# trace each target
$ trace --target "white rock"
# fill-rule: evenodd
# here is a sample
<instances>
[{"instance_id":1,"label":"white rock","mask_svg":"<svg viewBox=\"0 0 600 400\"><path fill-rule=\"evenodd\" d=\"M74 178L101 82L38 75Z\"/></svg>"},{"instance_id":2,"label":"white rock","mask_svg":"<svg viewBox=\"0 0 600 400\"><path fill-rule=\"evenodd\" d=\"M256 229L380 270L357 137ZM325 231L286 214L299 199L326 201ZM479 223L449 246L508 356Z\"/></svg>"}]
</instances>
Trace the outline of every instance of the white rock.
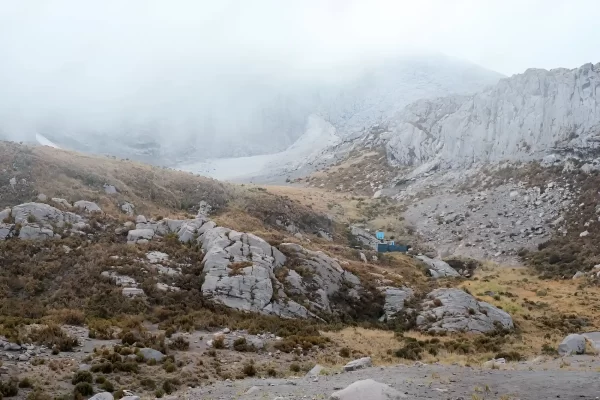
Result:
<instances>
[{"instance_id":1,"label":"white rock","mask_svg":"<svg viewBox=\"0 0 600 400\"><path fill-rule=\"evenodd\" d=\"M104 190L106 194L110 195L117 194L117 190L115 186L106 184L104 184Z\"/></svg>"},{"instance_id":2,"label":"white rock","mask_svg":"<svg viewBox=\"0 0 600 400\"><path fill-rule=\"evenodd\" d=\"M372 362L371 357L364 357L359 359L357 359L349 362L342 368L347 372L365 368L370 367L372 366Z\"/></svg>"},{"instance_id":3,"label":"white rock","mask_svg":"<svg viewBox=\"0 0 600 400\"><path fill-rule=\"evenodd\" d=\"M581 237L585 237L589 235L589 233L586 229L586 231L581 232L579 236Z\"/></svg>"},{"instance_id":4,"label":"white rock","mask_svg":"<svg viewBox=\"0 0 600 400\"><path fill-rule=\"evenodd\" d=\"M356 381L344 389L334 392L330 397L331 400L396 400L407 398L407 396L393 388L385 384L377 382L371 379Z\"/></svg>"},{"instance_id":5,"label":"white rock","mask_svg":"<svg viewBox=\"0 0 600 400\"><path fill-rule=\"evenodd\" d=\"M586 340L584 336L579 334L571 334L565 337L558 347L558 354L562 356L566 356L574 354L585 354Z\"/></svg>"},{"instance_id":6,"label":"white rock","mask_svg":"<svg viewBox=\"0 0 600 400\"><path fill-rule=\"evenodd\" d=\"M114 398L112 394L108 392L103 392L96 394L88 399L89 400L114 400Z\"/></svg>"},{"instance_id":7,"label":"white rock","mask_svg":"<svg viewBox=\"0 0 600 400\"><path fill-rule=\"evenodd\" d=\"M42 202L48 201L46 200L48 199L46 195L42 193L40 193L39 195L38 193L37 199Z\"/></svg>"},{"instance_id":8,"label":"white rock","mask_svg":"<svg viewBox=\"0 0 600 400\"><path fill-rule=\"evenodd\" d=\"M95 203L89 201L81 200L74 203L74 207L75 207L83 211L90 213L97 213L102 212L101 208Z\"/></svg>"}]
</instances>

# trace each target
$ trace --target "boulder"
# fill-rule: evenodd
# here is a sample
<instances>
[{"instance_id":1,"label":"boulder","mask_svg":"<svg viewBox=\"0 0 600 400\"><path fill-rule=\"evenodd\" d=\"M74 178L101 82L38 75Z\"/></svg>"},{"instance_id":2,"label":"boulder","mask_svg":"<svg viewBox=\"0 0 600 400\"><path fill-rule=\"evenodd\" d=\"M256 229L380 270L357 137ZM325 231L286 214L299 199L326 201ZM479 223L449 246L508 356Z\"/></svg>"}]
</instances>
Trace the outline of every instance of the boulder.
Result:
<instances>
[{"instance_id":1,"label":"boulder","mask_svg":"<svg viewBox=\"0 0 600 400\"><path fill-rule=\"evenodd\" d=\"M165 253L157 251L154 251L146 253L146 257L151 264L155 264L163 262L167 262L169 259L169 255Z\"/></svg>"},{"instance_id":2,"label":"boulder","mask_svg":"<svg viewBox=\"0 0 600 400\"><path fill-rule=\"evenodd\" d=\"M140 350L139 348L139 353L143 356L145 360L154 360L158 362L162 361L165 357L165 355L159 351L155 350L151 348L141 348Z\"/></svg>"},{"instance_id":3,"label":"boulder","mask_svg":"<svg viewBox=\"0 0 600 400\"><path fill-rule=\"evenodd\" d=\"M306 375L306 377L318 377L324 369L324 367L318 364L317 363Z\"/></svg>"},{"instance_id":4,"label":"boulder","mask_svg":"<svg viewBox=\"0 0 600 400\"><path fill-rule=\"evenodd\" d=\"M490 332L499 328L508 329L514 328L511 316L507 313L485 302L479 302L471 295L460 289L452 288L441 288L430 292L422 302L420 311L416 320L417 327L421 330L433 333L440 332L459 332L482 333Z\"/></svg>"},{"instance_id":5,"label":"boulder","mask_svg":"<svg viewBox=\"0 0 600 400\"><path fill-rule=\"evenodd\" d=\"M112 394L108 392L101 392L97 394L96 394L88 399L89 400L114 400L114 398Z\"/></svg>"},{"instance_id":6,"label":"boulder","mask_svg":"<svg viewBox=\"0 0 600 400\"><path fill-rule=\"evenodd\" d=\"M199 202L197 215L200 216L204 217L208 217L212 211L212 206L205 201L203 200Z\"/></svg>"},{"instance_id":7,"label":"boulder","mask_svg":"<svg viewBox=\"0 0 600 400\"><path fill-rule=\"evenodd\" d=\"M363 263L367 264L368 261L366 255L364 253L360 252L360 258Z\"/></svg>"},{"instance_id":8,"label":"boulder","mask_svg":"<svg viewBox=\"0 0 600 400\"><path fill-rule=\"evenodd\" d=\"M54 233L52 229L42 227L32 224L27 224L20 227L18 239L27 240L43 240L50 239L54 237Z\"/></svg>"},{"instance_id":9,"label":"boulder","mask_svg":"<svg viewBox=\"0 0 600 400\"><path fill-rule=\"evenodd\" d=\"M45 194L41 193L39 195L38 193L37 199L42 202L46 202L48 198L47 197Z\"/></svg>"},{"instance_id":10,"label":"boulder","mask_svg":"<svg viewBox=\"0 0 600 400\"><path fill-rule=\"evenodd\" d=\"M376 248L377 244L379 241L373 234L365 229L360 227L356 225L353 225L349 228L351 229L351 233L355 238L358 241L362 244L371 248Z\"/></svg>"},{"instance_id":11,"label":"boulder","mask_svg":"<svg viewBox=\"0 0 600 400\"><path fill-rule=\"evenodd\" d=\"M385 297L384 310L384 314L381 318L382 321L388 321L394 319L397 313L401 312L405 307L405 301L408 300L414 296L414 293L412 289L405 287L401 288L391 287L382 287L377 288L384 293Z\"/></svg>"},{"instance_id":12,"label":"boulder","mask_svg":"<svg viewBox=\"0 0 600 400\"><path fill-rule=\"evenodd\" d=\"M129 231L127 237L127 242L131 244L138 243L142 240L147 240L145 241L151 240L154 236L154 230L150 229L135 229Z\"/></svg>"},{"instance_id":13,"label":"boulder","mask_svg":"<svg viewBox=\"0 0 600 400\"><path fill-rule=\"evenodd\" d=\"M110 195L117 194L117 190L115 186L106 184L104 184L104 190L106 194Z\"/></svg>"},{"instance_id":14,"label":"boulder","mask_svg":"<svg viewBox=\"0 0 600 400\"><path fill-rule=\"evenodd\" d=\"M131 297L129 298L145 296L145 291L144 293L143 289L130 287L124 287L122 290L122 295L126 297Z\"/></svg>"},{"instance_id":15,"label":"boulder","mask_svg":"<svg viewBox=\"0 0 600 400\"><path fill-rule=\"evenodd\" d=\"M129 216L133 216L135 211L135 207L132 203L128 202L126 202L122 204L120 208L121 208L122 212Z\"/></svg>"},{"instance_id":16,"label":"boulder","mask_svg":"<svg viewBox=\"0 0 600 400\"><path fill-rule=\"evenodd\" d=\"M576 280L577 279L581 278L585 276L585 273L581 271L577 271L574 275L572 279Z\"/></svg>"},{"instance_id":17,"label":"boulder","mask_svg":"<svg viewBox=\"0 0 600 400\"><path fill-rule=\"evenodd\" d=\"M81 200L74 203L74 207L75 207L85 212L89 213L93 213L102 212L101 208L95 203L89 201Z\"/></svg>"},{"instance_id":18,"label":"boulder","mask_svg":"<svg viewBox=\"0 0 600 400\"><path fill-rule=\"evenodd\" d=\"M370 367L372 366L372 362L371 357L364 357L359 359L357 359L349 362L342 368L347 372L365 368Z\"/></svg>"},{"instance_id":19,"label":"boulder","mask_svg":"<svg viewBox=\"0 0 600 400\"><path fill-rule=\"evenodd\" d=\"M0 240L5 240L12 237L14 234L14 224L12 224L0 223Z\"/></svg>"},{"instance_id":20,"label":"boulder","mask_svg":"<svg viewBox=\"0 0 600 400\"><path fill-rule=\"evenodd\" d=\"M353 383L344 389L334 392L330 397L331 400L363 400L367 399L372 400L395 400L407 398L406 395L385 384L377 382L371 379L364 380L360 380Z\"/></svg>"},{"instance_id":21,"label":"boulder","mask_svg":"<svg viewBox=\"0 0 600 400\"><path fill-rule=\"evenodd\" d=\"M438 278L447 277L458 277L461 275L447 263L441 260L432 259L424 255L420 255L415 257L423 262L429 267L429 271L431 275L434 279Z\"/></svg>"},{"instance_id":22,"label":"boulder","mask_svg":"<svg viewBox=\"0 0 600 400\"><path fill-rule=\"evenodd\" d=\"M586 339L583 335L577 334L571 334L565 337L558 347L558 354L562 356L566 356L574 354L584 354L586 345Z\"/></svg>"},{"instance_id":23,"label":"boulder","mask_svg":"<svg viewBox=\"0 0 600 400\"><path fill-rule=\"evenodd\" d=\"M582 334L590 343L595 350L600 351L600 332L589 332Z\"/></svg>"},{"instance_id":24,"label":"boulder","mask_svg":"<svg viewBox=\"0 0 600 400\"><path fill-rule=\"evenodd\" d=\"M44 203L25 203L13 207L11 211L11 215L16 224L36 223L42 225L51 225L62 226L66 223L76 223L82 220L81 216L68 212L64 212L56 208Z\"/></svg>"},{"instance_id":25,"label":"boulder","mask_svg":"<svg viewBox=\"0 0 600 400\"><path fill-rule=\"evenodd\" d=\"M136 218L136 224L144 224L148 222L145 216L143 215L138 215Z\"/></svg>"}]
</instances>

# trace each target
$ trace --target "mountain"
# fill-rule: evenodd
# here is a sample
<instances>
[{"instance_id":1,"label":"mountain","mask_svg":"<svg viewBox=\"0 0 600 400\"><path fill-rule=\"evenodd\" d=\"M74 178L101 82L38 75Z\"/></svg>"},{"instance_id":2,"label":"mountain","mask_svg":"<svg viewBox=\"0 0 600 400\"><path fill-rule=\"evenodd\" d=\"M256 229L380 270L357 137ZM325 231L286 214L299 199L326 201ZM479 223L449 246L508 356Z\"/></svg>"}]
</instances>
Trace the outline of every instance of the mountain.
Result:
<instances>
[{"instance_id":1,"label":"mountain","mask_svg":"<svg viewBox=\"0 0 600 400\"><path fill-rule=\"evenodd\" d=\"M63 106L68 100L37 113L24 103L22 112L0 109L0 139L34 142L36 133L43 136L61 148L135 159L153 164L173 166L200 162L209 159L253 156L283 152L303 136L307 130L310 116L316 116L330 123L340 137L358 135L372 125L389 118L406 105L421 98L431 98L458 93L469 94L496 82L503 76L466 62L439 55L429 55L370 61L368 65L346 71L331 71L329 76L278 77L241 70L239 77L207 83L206 77L184 85L177 76L171 78L181 84L169 86L159 81L141 90L122 107L109 103L93 102L97 93L89 93L90 101L82 98L76 107Z\"/></svg>"},{"instance_id":2,"label":"mountain","mask_svg":"<svg viewBox=\"0 0 600 400\"><path fill-rule=\"evenodd\" d=\"M598 150L600 142L600 103L598 98L600 83L600 63L584 65L576 69L529 69L524 73L502 80L497 84L471 96L456 96L420 100L406 107L390 120L386 132L381 136L390 161L395 165L412 166L469 167L489 163L498 163L504 161L521 161L540 160L549 155L558 154L567 154L575 156L591 155Z\"/></svg>"}]
</instances>

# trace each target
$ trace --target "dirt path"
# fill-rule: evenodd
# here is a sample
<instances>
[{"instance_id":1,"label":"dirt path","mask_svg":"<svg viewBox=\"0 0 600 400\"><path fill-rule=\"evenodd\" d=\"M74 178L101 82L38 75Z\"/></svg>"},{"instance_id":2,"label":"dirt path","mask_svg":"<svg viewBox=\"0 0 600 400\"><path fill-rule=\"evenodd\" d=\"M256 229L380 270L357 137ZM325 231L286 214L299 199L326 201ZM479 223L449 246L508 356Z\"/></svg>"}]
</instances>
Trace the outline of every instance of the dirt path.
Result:
<instances>
[{"instance_id":1,"label":"dirt path","mask_svg":"<svg viewBox=\"0 0 600 400\"><path fill-rule=\"evenodd\" d=\"M485 370L454 366L429 365L418 367L401 365L383 368L375 367L353 372L327 376L320 376L316 382L311 378L281 379L249 379L232 382L222 382L200 389L191 389L177 397L188 399L277 399L281 400L302 399L327 399L331 393L347 386L357 380L371 378L394 387L407 395L408 399L465 400L478 399L529 400L554 399L600 399L600 382L598 368L600 360L596 359L582 359L580 368L576 366L569 370L560 368L543 370L547 368L555 368L555 363L550 365L536 365L533 371L526 365L517 365L514 370Z\"/></svg>"}]
</instances>

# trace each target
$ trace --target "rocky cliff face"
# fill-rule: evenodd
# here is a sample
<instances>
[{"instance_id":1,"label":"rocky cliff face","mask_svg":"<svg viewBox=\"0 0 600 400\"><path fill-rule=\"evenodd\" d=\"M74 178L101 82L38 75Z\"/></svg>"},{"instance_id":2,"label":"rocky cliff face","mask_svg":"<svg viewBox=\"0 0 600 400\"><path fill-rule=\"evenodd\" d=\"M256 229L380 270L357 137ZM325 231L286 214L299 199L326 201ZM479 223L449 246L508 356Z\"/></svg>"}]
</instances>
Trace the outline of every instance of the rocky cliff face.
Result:
<instances>
[{"instance_id":1,"label":"rocky cliff face","mask_svg":"<svg viewBox=\"0 0 600 400\"><path fill-rule=\"evenodd\" d=\"M576 70L558 69L551 70L531 69L522 74L501 80L498 84L471 96L457 96L418 101L406 107L388 123L388 132L382 135L391 163L398 165L417 166L428 164L433 168L438 166L451 167L469 167L479 164L506 161L526 161L540 159L551 153L568 153L575 156L590 155L600 146L600 104L598 100L600 89L600 63L584 65Z\"/></svg>"}]
</instances>

